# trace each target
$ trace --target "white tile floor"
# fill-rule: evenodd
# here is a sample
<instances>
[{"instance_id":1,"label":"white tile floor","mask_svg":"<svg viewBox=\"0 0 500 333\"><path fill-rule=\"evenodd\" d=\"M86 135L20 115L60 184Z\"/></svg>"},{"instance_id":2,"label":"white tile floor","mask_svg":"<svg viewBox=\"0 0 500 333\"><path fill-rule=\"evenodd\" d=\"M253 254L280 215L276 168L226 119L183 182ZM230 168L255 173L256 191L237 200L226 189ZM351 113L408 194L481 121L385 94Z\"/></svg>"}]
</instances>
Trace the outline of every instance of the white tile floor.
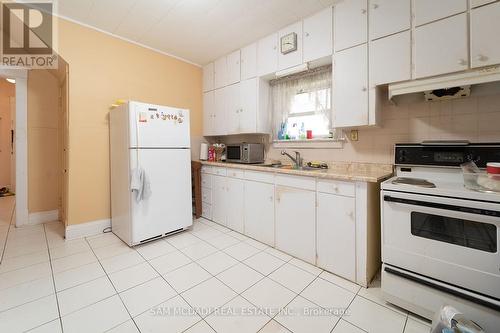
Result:
<instances>
[{"instance_id":1,"label":"white tile floor","mask_svg":"<svg viewBox=\"0 0 500 333\"><path fill-rule=\"evenodd\" d=\"M130 249L111 233L72 241L63 240L63 226L56 222L16 229L11 225L14 202L13 198L0 198L0 319L0 332L191 332L256 332L267 333L290 332L348 332L421 333L429 331L429 323L381 300L379 284L366 289L308 264L214 223L203 219L196 221L191 231Z\"/></svg>"}]
</instances>

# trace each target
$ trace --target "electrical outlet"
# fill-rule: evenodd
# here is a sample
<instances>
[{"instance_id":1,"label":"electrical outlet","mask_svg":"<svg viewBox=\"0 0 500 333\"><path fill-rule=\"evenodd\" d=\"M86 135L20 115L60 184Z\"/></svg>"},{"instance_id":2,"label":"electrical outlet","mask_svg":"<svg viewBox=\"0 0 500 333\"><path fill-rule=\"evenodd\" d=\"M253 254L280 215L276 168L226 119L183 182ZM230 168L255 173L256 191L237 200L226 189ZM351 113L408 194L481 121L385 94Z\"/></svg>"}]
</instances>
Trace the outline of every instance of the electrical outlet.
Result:
<instances>
[{"instance_id":1,"label":"electrical outlet","mask_svg":"<svg viewBox=\"0 0 500 333\"><path fill-rule=\"evenodd\" d=\"M353 141L358 141L359 139L358 134L358 130L351 130L350 133L350 140Z\"/></svg>"}]
</instances>

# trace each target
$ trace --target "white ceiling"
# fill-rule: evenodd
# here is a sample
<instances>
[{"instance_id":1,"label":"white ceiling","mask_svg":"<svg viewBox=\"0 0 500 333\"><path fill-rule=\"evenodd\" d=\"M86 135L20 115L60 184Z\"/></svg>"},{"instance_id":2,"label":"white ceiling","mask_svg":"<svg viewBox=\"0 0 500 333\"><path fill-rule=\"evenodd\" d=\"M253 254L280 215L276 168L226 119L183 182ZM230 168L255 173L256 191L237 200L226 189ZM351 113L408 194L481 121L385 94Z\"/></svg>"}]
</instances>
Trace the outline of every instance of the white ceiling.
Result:
<instances>
[{"instance_id":1,"label":"white ceiling","mask_svg":"<svg viewBox=\"0 0 500 333\"><path fill-rule=\"evenodd\" d=\"M179 57L194 63L203 65L221 56L248 44L287 25L295 22L333 4L337 0L58 0L59 15L163 52Z\"/></svg>"}]
</instances>

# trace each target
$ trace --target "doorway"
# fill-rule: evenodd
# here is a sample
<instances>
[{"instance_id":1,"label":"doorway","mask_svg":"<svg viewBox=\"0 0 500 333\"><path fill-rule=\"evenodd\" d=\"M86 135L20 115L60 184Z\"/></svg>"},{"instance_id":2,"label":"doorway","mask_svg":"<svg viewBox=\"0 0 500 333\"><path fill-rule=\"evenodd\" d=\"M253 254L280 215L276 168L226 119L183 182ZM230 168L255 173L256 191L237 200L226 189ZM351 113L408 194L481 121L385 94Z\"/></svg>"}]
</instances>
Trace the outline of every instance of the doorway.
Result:
<instances>
[{"instance_id":1,"label":"doorway","mask_svg":"<svg viewBox=\"0 0 500 333\"><path fill-rule=\"evenodd\" d=\"M15 122L15 79L10 78L6 79L2 78L0 80L0 198L15 195L15 149L14 144Z\"/></svg>"}]
</instances>

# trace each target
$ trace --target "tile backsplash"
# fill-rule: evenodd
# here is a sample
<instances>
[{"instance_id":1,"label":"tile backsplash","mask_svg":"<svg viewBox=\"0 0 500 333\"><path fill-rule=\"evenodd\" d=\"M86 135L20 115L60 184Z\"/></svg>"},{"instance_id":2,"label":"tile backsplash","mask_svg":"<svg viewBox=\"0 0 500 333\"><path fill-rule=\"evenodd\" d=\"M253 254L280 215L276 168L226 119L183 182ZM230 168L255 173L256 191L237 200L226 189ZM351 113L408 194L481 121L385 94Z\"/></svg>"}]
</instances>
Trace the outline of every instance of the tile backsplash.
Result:
<instances>
[{"instance_id":1,"label":"tile backsplash","mask_svg":"<svg viewBox=\"0 0 500 333\"><path fill-rule=\"evenodd\" d=\"M388 101L384 103L380 114L381 120L381 127L371 127L359 128L359 141L346 141L342 149L292 149L300 151L305 160L342 161L356 162L393 163L393 148L395 143L420 142L424 140L468 140L472 142L500 142L500 93L486 93L478 93L466 98L432 102L425 102L421 96L407 96L397 99L395 103ZM221 142L267 142L269 137L255 136L230 136L226 138L219 138ZM273 148L271 144L267 143L267 159L284 160L280 154L281 148Z\"/></svg>"}]
</instances>

